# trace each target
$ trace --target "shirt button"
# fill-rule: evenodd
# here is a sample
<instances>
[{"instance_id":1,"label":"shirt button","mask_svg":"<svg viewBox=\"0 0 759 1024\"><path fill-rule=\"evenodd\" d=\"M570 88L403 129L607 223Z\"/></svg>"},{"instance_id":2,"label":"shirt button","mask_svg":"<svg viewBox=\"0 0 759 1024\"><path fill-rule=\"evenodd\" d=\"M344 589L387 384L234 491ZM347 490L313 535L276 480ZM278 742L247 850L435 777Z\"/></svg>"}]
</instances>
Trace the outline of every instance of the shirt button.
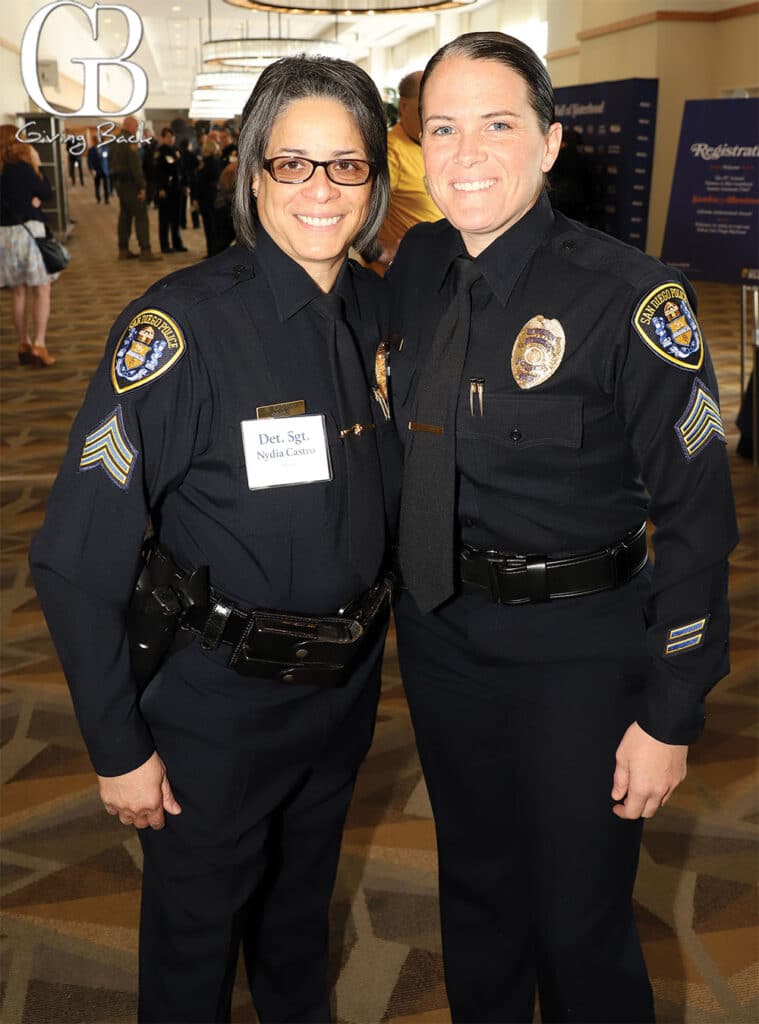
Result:
<instances>
[{"instance_id":1,"label":"shirt button","mask_svg":"<svg viewBox=\"0 0 759 1024\"><path fill-rule=\"evenodd\" d=\"M471 518L465 518L464 523L465 527L472 528L475 524L475 520Z\"/></svg>"},{"instance_id":2,"label":"shirt button","mask_svg":"<svg viewBox=\"0 0 759 1024\"><path fill-rule=\"evenodd\" d=\"M518 444L522 437L522 432L518 428L514 428L510 433L510 438L514 444Z\"/></svg>"}]
</instances>

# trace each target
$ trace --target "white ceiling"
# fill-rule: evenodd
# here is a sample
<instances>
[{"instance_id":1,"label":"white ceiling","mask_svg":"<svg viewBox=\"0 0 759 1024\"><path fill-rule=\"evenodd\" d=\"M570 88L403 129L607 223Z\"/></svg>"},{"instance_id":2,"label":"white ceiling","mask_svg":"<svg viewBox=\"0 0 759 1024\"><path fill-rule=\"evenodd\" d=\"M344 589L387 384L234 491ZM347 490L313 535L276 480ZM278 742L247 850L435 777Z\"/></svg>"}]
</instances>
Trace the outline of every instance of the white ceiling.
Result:
<instances>
[{"instance_id":1,"label":"white ceiling","mask_svg":"<svg viewBox=\"0 0 759 1024\"><path fill-rule=\"evenodd\" d=\"M188 104L196 71L202 70L201 42L209 39L209 0L125 0L141 16L144 28L143 41L135 57L145 69L150 85L149 106L184 106ZM417 33L434 25L434 14L417 14L341 17L269 14L244 10L229 5L220 0L210 0L210 22L213 38L277 37L317 40L321 38L339 41L346 49L348 58L357 61L367 58L373 46L390 47ZM106 31L124 35L123 18L116 12L109 16L104 10L99 16Z\"/></svg>"}]
</instances>

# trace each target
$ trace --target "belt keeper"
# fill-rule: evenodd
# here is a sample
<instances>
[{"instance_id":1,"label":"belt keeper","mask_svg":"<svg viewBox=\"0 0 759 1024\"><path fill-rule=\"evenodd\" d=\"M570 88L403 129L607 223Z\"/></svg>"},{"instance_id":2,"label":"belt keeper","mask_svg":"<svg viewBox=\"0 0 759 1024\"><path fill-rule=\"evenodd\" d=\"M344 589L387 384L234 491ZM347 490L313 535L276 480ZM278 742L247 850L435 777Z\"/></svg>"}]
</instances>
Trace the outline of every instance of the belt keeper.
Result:
<instances>
[{"instance_id":1,"label":"belt keeper","mask_svg":"<svg viewBox=\"0 0 759 1024\"><path fill-rule=\"evenodd\" d=\"M200 647L206 651L213 651L220 645L223 634L232 611L232 607L217 600L212 606L200 638Z\"/></svg>"},{"instance_id":2,"label":"belt keeper","mask_svg":"<svg viewBox=\"0 0 759 1024\"><path fill-rule=\"evenodd\" d=\"M549 595L546 558L539 556L527 556L526 565L527 574L526 578L528 594L532 603L539 603L549 601Z\"/></svg>"},{"instance_id":3,"label":"belt keeper","mask_svg":"<svg viewBox=\"0 0 759 1024\"><path fill-rule=\"evenodd\" d=\"M611 565L611 570L612 584L615 589L629 580L631 568L630 563L630 554L628 546L624 541L621 541L609 549L609 553Z\"/></svg>"}]
</instances>

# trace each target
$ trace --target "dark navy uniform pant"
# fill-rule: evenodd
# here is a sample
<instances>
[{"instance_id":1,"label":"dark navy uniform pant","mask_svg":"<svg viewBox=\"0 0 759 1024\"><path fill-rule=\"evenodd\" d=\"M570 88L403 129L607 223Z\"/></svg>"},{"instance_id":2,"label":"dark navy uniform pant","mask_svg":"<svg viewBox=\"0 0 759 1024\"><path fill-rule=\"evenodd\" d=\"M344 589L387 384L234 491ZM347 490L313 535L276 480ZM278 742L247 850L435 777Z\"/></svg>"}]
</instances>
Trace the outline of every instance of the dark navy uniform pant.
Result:
<instances>
[{"instance_id":1,"label":"dark navy uniform pant","mask_svg":"<svg viewBox=\"0 0 759 1024\"><path fill-rule=\"evenodd\" d=\"M436 613L422 616L406 593L396 608L400 663L437 830L445 978L453 1019L458 1024L532 1022L537 987L543 1022L652 1022L652 995L632 914L632 896L642 824L615 818L610 797L617 745L633 719L645 662L643 607L648 584L643 574L619 591L535 605L500 607L477 597L457 597Z\"/></svg>"},{"instance_id":2,"label":"dark navy uniform pant","mask_svg":"<svg viewBox=\"0 0 759 1024\"><path fill-rule=\"evenodd\" d=\"M261 1022L323 1022L331 1020L327 982L328 908L338 862L342 830L359 765L370 746L379 692L381 641L345 687L333 689L286 685L243 677L200 652L195 644L173 656L147 689L140 704L183 812L159 831L143 830L144 873L140 941L140 1022L213 1022L229 1020L232 987L239 948L242 942L254 1002Z\"/></svg>"}]
</instances>

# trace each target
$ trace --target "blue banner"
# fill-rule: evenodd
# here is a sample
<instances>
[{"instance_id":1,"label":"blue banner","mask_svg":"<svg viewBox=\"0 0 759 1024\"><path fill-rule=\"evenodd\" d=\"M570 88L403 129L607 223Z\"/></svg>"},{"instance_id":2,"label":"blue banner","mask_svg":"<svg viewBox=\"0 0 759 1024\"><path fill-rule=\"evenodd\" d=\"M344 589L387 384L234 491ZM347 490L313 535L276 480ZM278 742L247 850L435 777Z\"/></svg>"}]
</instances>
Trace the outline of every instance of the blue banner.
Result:
<instances>
[{"instance_id":1,"label":"blue banner","mask_svg":"<svg viewBox=\"0 0 759 1024\"><path fill-rule=\"evenodd\" d=\"M759 98L686 101L685 105L663 244L662 260L681 269L691 278L730 282L759 282Z\"/></svg>"},{"instance_id":2,"label":"blue banner","mask_svg":"<svg viewBox=\"0 0 759 1024\"><path fill-rule=\"evenodd\" d=\"M566 128L572 128L581 135L581 149L593 162L600 192L601 211L597 226L611 235L645 250L652 168L658 86L658 79L636 79L555 88L556 118Z\"/></svg>"}]
</instances>

